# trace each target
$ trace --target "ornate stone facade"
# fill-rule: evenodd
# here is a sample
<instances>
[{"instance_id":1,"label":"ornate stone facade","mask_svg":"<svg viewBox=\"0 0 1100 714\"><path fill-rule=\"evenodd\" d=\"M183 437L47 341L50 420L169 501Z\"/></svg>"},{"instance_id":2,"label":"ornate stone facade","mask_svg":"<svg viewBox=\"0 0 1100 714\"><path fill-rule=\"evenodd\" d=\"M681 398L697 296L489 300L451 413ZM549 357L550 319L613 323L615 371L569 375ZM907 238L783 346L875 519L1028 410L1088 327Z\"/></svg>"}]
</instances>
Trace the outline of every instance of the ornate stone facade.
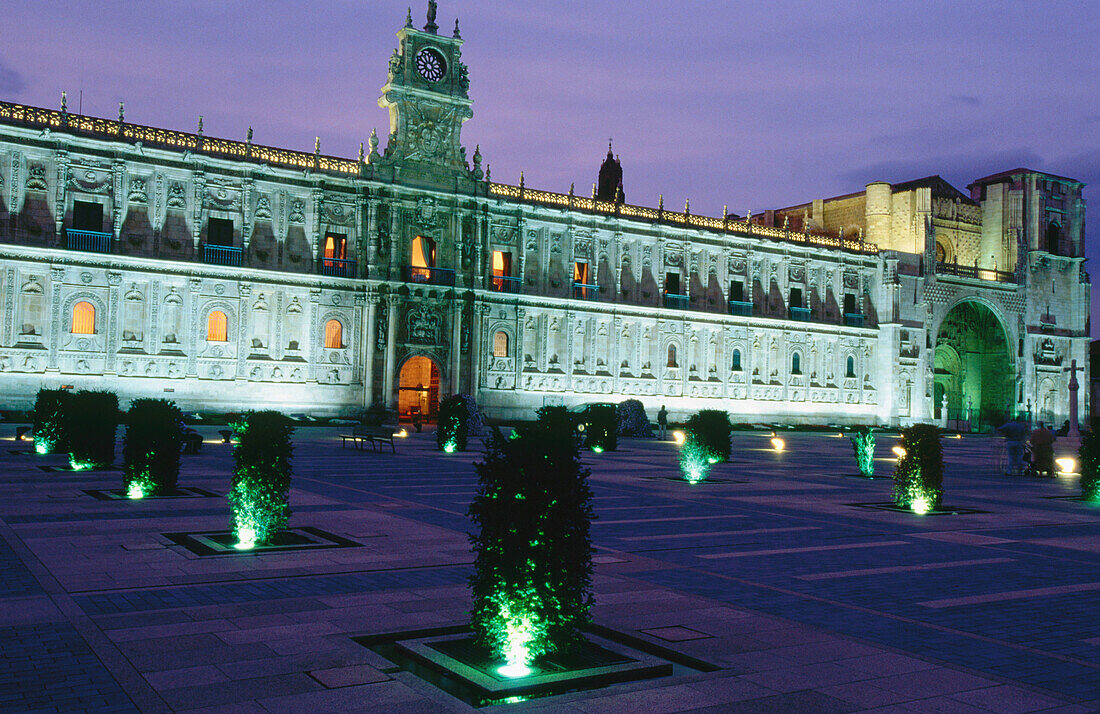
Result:
<instances>
[{"instance_id":1,"label":"ornate stone facade","mask_svg":"<svg viewBox=\"0 0 1100 714\"><path fill-rule=\"evenodd\" d=\"M423 355L438 367L441 393L472 392L488 416L527 418L539 406L639 398L653 410L666 403L674 415L702 408L726 408L737 421L894 424L951 417L938 409L939 333L952 309L969 301L987 307L1002 329L1012 375L1002 407L1058 421L1067 415L1064 369L1072 358L1087 367L1089 288L1080 241L1084 211L1079 182L1023 170L981 180L965 196L937 178L902 185L870 184L865 192L748 217L713 218L578 196L492 183L478 150L469 162L459 136L471 113L460 37L402 28L381 102L392 113L389 140L381 153L376 135L357 160L283 150L190 134L0 102L0 398L8 408L26 408L41 385L116 389L123 399L166 395L192 411L262 407L323 414L348 413L378 400L396 405L402 364ZM94 330L75 330L74 311L78 302L94 309Z\"/></svg>"}]
</instances>

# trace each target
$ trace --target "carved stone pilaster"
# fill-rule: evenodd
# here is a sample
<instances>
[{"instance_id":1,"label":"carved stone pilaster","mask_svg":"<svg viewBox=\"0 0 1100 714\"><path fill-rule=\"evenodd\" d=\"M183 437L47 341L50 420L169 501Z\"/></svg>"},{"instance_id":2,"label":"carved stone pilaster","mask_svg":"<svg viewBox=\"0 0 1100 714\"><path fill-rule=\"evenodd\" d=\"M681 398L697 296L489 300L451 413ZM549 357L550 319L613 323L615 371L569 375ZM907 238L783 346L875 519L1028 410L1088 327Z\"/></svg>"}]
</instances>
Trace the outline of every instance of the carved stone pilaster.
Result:
<instances>
[{"instance_id":1,"label":"carved stone pilaster","mask_svg":"<svg viewBox=\"0 0 1100 714\"><path fill-rule=\"evenodd\" d=\"M119 340L119 331L118 326L120 307L120 287L123 273L108 270L107 274L108 292L108 315L105 339L106 349L106 359L105 372L114 374Z\"/></svg>"}]
</instances>

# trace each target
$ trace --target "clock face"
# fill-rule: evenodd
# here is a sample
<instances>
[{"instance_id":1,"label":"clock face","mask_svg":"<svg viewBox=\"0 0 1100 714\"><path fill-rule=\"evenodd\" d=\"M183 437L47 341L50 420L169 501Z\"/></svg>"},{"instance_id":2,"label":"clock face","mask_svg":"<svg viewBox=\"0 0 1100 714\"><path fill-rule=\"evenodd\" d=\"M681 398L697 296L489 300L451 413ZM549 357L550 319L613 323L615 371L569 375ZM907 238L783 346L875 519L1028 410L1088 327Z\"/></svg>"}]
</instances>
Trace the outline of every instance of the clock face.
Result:
<instances>
[{"instance_id":1,"label":"clock face","mask_svg":"<svg viewBox=\"0 0 1100 714\"><path fill-rule=\"evenodd\" d=\"M443 79L446 73L446 64L442 55L434 49L427 48L420 51L416 57L416 67L421 77L430 82L437 82Z\"/></svg>"}]
</instances>

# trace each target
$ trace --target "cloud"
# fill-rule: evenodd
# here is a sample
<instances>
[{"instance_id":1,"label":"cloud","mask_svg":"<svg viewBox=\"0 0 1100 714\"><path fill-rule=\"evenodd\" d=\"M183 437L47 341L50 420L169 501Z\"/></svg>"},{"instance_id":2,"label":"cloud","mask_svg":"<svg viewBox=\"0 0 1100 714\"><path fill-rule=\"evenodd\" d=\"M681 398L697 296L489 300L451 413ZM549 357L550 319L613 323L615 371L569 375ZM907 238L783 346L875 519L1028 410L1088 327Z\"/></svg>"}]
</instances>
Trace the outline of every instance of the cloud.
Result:
<instances>
[{"instance_id":1,"label":"cloud","mask_svg":"<svg viewBox=\"0 0 1100 714\"><path fill-rule=\"evenodd\" d=\"M8 97L22 92L27 86L23 76L0 61L0 95Z\"/></svg>"}]
</instances>

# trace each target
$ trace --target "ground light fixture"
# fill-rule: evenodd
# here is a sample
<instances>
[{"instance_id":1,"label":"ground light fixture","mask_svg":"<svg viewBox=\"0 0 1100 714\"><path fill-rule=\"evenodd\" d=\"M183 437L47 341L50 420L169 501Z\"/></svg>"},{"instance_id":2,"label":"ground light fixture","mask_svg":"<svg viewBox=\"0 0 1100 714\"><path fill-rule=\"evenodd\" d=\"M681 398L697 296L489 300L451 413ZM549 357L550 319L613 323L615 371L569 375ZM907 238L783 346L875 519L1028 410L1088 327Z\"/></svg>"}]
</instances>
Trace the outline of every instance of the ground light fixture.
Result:
<instances>
[{"instance_id":1,"label":"ground light fixture","mask_svg":"<svg viewBox=\"0 0 1100 714\"><path fill-rule=\"evenodd\" d=\"M928 500L925 496L920 496L911 501L911 508L914 513L918 515L924 515L928 513L930 509L930 504Z\"/></svg>"},{"instance_id":2,"label":"ground light fixture","mask_svg":"<svg viewBox=\"0 0 1100 714\"><path fill-rule=\"evenodd\" d=\"M677 445L681 445L685 443L686 439L686 435L684 431L677 430L672 433L673 440Z\"/></svg>"},{"instance_id":3,"label":"ground light fixture","mask_svg":"<svg viewBox=\"0 0 1100 714\"><path fill-rule=\"evenodd\" d=\"M409 435L406 429L400 429L393 436L401 438L405 438Z\"/></svg>"},{"instance_id":4,"label":"ground light fixture","mask_svg":"<svg viewBox=\"0 0 1100 714\"><path fill-rule=\"evenodd\" d=\"M773 435L773 436L770 440L773 450L777 451L777 452L785 450L785 444L784 440Z\"/></svg>"},{"instance_id":5,"label":"ground light fixture","mask_svg":"<svg viewBox=\"0 0 1100 714\"><path fill-rule=\"evenodd\" d=\"M1061 458L1055 459L1059 474L1070 475L1078 473L1076 459L1069 457L1063 457Z\"/></svg>"},{"instance_id":6,"label":"ground light fixture","mask_svg":"<svg viewBox=\"0 0 1100 714\"><path fill-rule=\"evenodd\" d=\"M892 449L892 451L899 460L905 457L907 451L900 445L895 445Z\"/></svg>"},{"instance_id":7,"label":"ground light fixture","mask_svg":"<svg viewBox=\"0 0 1100 714\"><path fill-rule=\"evenodd\" d=\"M127 493L128 498L134 500L139 500L145 497L144 489L141 483L135 481L130 484Z\"/></svg>"},{"instance_id":8,"label":"ground light fixture","mask_svg":"<svg viewBox=\"0 0 1100 714\"><path fill-rule=\"evenodd\" d=\"M595 445L591 447L591 451L594 453L598 454L603 453L604 449L603 447L598 445Z\"/></svg>"}]
</instances>

